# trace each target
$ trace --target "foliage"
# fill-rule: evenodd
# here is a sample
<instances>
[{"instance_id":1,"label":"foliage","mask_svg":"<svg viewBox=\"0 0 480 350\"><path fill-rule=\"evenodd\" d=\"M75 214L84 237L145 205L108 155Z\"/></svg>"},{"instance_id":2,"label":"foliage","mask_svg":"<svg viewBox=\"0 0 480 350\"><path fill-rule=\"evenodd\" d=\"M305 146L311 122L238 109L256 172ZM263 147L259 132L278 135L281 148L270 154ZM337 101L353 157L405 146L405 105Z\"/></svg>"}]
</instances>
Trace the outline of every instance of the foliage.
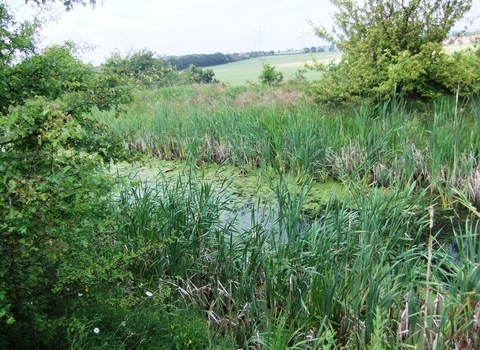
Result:
<instances>
[{"instance_id":1,"label":"foliage","mask_svg":"<svg viewBox=\"0 0 480 350\"><path fill-rule=\"evenodd\" d=\"M478 212L470 203L468 190L478 191L479 101L443 100L432 108L433 121L409 110L396 99L373 107L368 104L342 115L327 115L287 86L278 87L264 86L227 88L222 86L169 87L154 91L141 91L145 102L140 113L127 105L128 113L119 115L112 107L131 100L128 74L99 73L75 59L68 46L58 46L6 63L18 83L5 93L0 127L0 348L39 349L126 349L234 348L230 342L218 339L225 335L243 347L330 349L335 348L375 349L380 348L448 347L477 346L480 337L479 270L480 250ZM112 129L119 130L132 148L151 147L152 153L171 159L186 159L192 167L180 169L182 174L168 179L170 168L155 181L115 180L105 174L103 164L123 156L121 144ZM268 194L239 208L227 185L237 171L243 185L250 179L249 168L260 167L260 175L255 180L268 182ZM443 225L433 204L463 205L470 211L463 223ZM327 181L331 177L343 182L342 198L334 195L329 182L324 201L316 192L315 209L305 210L310 194L316 190L311 180ZM231 173L215 172L211 180L197 175L196 169L204 160L242 166ZM474 63L465 67L453 66L449 74L466 82ZM452 228L453 241L443 244L436 239ZM108 116L111 127L87 116L93 110L98 118ZM425 232L431 238L426 256ZM27 80L25 71L39 79ZM25 99L18 93L25 86Z\"/></svg>"},{"instance_id":2,"label":"foliage","mask_svg":"<svg viewBox=\"0 0 480 350\"><path fill-rule=\"evenodd\" d=\"M97 2L97 0L46 0L25 0L26 4L30 1L37 4L44 4L48 2L54 2L58 1L63 3L67 11L73 9L74 4L80 4L84 6L88 3L93 6L95 6Z\"/></svg>"},{"instance_id":3,"label":"foliage","mask_svg":"<svg viewBox=\"0 0 480 350\"><path fill-rule=\"evenodd\" d=\"M444 98L429 107L428 112L412 112L413 107L403 100L385 102L374 106L364 103L359 110L345 109L327 112L309 102L302 93L303 85L283 84L278 86L259 85L252 87L204 86L183 86L139 93L137 99L143 102L131 105L117 119L113 113L94 113L97 120L108 124L122 136L129 147L159 158L185 160L197 165L207 162L235 165L248 169L267 169L275 163L283 169L298 174L304 171L316 179L354 179L376 186L387 186L416 180L418 186L429 186L433 194L441 190L448 203L453 185L470 192L472 201L478 201L480 194L476 172L480 150L480 121L475 117L479 112L478 100L458 101L454 98ZM303 72L298 72L299 81Z\"/></svg>"},{"instance_id":4,"label":"foliage","mask_svg":"<svg viewBox=\"0 0 480 350\"><path fill-rule=\"evenodd\" d=\"M0 5L0 25L5 29L0 32L0 59L2 63L1 70L5 69L13 60L18 54L27 54L32 53L34 49L35 39L33 35L37 27L36 23L23 22L25 23L17 23L14 19L13 15L9 13L7 4L2 2Z\"/></svg>"},{"instance_id":5,"label":"foliage","mask_svg":"<svg viewBox=\"0 0 480 350\"><path fill-rule=\"evenodd\" d=\"M98 74L90 65L85 65L72 55L72 45L51 46L35 54L34 43L35 27L28 24L16 25L11 15L3 15L2 31L4 38L14 38L3 52L1 80L4 85L0 99L0 247L2 258L0 265L0 346L9 348L65 347L65 331L76 322L76 308L67 307L77 291L101 282L107 285L122 277L115 264L128 257L111 244L113 238L106 233L112 230L111 211L112 179L101 174L103 163L125 157L123 144L109 128L92 120L83 114L93 109L106 110L131 100L131 88L129 80L113 74ZM2 2L0 11L8 11Z\"/></svg>"},{"instance_id":6,"label":"foliage","mask_svg":"<svg viewBox=\"0 0 480 350\"><path fill-rule=\"evenodd\" d=\"M202 84L200 83L206 84L219 82L214 78L215 72L211 69L203 69L192 64L186 69L182 72L182 76L185 82L191 84Z\"/></svg>"},{"instance_id":7,"label":"foliage","mask_svg":"<svg viewBox=\"0 0 480 350\"><path fill-rule=\"evenodd\" d=\"M3 144L0 157L2 170L0 194L3 202L0 208L2 245L1 282L4 286L6 315L16 322L7 326L2 320L2 333L10 345L21 348L37 344L47 344L55 338L62 316L54 317L61 309L64 300L71 297L71 291L106 278L105 271L112 269L111 265L98 264L95 257L113 255L107 239L98 232L110 230L111 224L108 218L108 205L113 181L97 173L102 157L96 153L89 153L71 142L81 137L82 127L72 116L62 113L62 105L38 99L11 110L9 114L0 118ZM27 329L37 329L42 331L40 338L37 333L22 334ZM107 141L109 129L104 129L103 142ZM108 159L116 155L109 153L104 153Z\"/></svg>"},{"instance_id":8,"label":"foliage","mask_svg":"<svg viewBox=\"0 0 480 350\"><path fill-rule=\"evenodd\" d=\"M435 262L429 281L432 294L437 296L428 309L421 308L425 298L426 267L424 234L433 219L426 204L432 199L425 190L417 192L413 181L402 189L398 187L380 188L361 184L353 179L343 198L331 196L307 221L303 207L312 188L309 177L291 178L275 165L265 172L269 178L269 203L263 203L264 197L260 195L258 201L233 211L225 195L224 180L215 186L213 179L226 178L220 169L210 178L196 177L193 167L181 170L186 176L161 177L156 181L121 193L120 215L122 242L128 237L131 244L145 239L161 244L140 261L135 276L152 274L152 280L159 282L158 291L170 286L169 296L176 297L190 307L192 303L206 311L207 318L224 332L235 335L239 346L248 347L322 349L326 348L393 349L403 346L412 347L428 337L423 334L435 334L441 344L460 344L462 335L466 339L477 339L477 326L471 323L479 289L478 279L475 275L479 245L476 232L478 226L468 224L456 236L459 252L452 258L440 243L436 243L432 254ZM172 332L182 345L188 342L189 336ZM444 228L435 222L434 232L440 234ZM221 214L232 219L226 222L219 219ZM240 175L240 182L245 183L246 175Z\"/></svg>"},{"instance_id":9,"label":"foliage","mask_svg":"<svg viewBox=\"0 0 480 350\"><path fill-rule=\"evenodd\" d=\"M237 54L239 53L229 54L224 54L219 52L212 54L194 54L179 56L169 56L164 59L179 70L187 69L190 65L194 65L198 67L205 67L224 64L234 62L240 61L248 58L248 56Z\"/></svg>"},{"instance_id":10,"label":"foliage","mask_svg":"<svg viewBox=\"0 0 480 350\"><path fill-rule=\"evenodd\" d=\"M273 85L277 84L283 81L283 76L282 72L277 71L275 66L273 66L268 63L264 64L266 63L262 64L262 72L259 77L259 79L262 84Z\"/></svg>"},{"instance_id":11,"label":"foliage","mask_svg":"<svg viewBox=\"0 0 480 350\"><path fill-rule=\"evenodd\" d=\"M122 132L129 145L166 159L186 160L190 167L171 162L164 163L158 178L120 192L116 238L129 252L143 246L154 246L128 268L137 279L129 283L137 286L146 280L171 289L167 303L176 301L189 308L194 304L204 311L213 329L236 338L237 347L259 347L383 349L413 348L423 340L425 334L437 334L439 343L450 347L479 338L473 320L479 286L476 265L479 257L478 226L441 220L441 207L458 206L457 194L451 189L459 189L464 203L469 203L469 188L478 188L479 120L477 99L456 103L455 99L440 99L425 115L413 111L402 101L390 101L375 107L365 104L361 108L328 113L300 97L301 91L293 91L291 85L242 87L206 86L174 87L137 93L143 103L132 105L116 119L111 112L95 113L96 117ZM429 207L435 202L434 246L429 284L430 307L424 309L427 261L425 234L429 229ZM237 206L235 193L256 192L257 183L268 183L249 204ZM448 232L453 228L458 231L458 254L450 257ZM203 178L204 162L234 165L238 168L214 167L213 175ZM223 187L233 177L238 177L239 186ZM446 215L457 216L450 207ZM286 99L294 92L297 100ZM342 182L343 186L333 183L332 178ZM461 219L471 218L470 214L462 214ZM310 183L312 178L325 184Z\"/></svg>"},{"instance_id":12,"label":"foliage","mask_svg":"<svg viewBox=\"0 0 480 350\"><path fill-rule=\"evenodd\" d=\"M207 349L219 341L211 341L207 322L197 309L192 308L188 310L167 306L165 300L167 296L155 291L150 298L145 293L141 294L140 289L130 292L128 296L136 301L130 306L122 304L112 305L113 300L122 300L121 295L112 295L109 302L107 293L100 294L95 296L83 292L81 297L77 297L77 303L84 302L84 306L96 302L95 310L84 312L90 321L69 331L66 338L69 339L69 348L74 349L155 349L166 350L189 349Z\"/></svg>"},{"instance_id":13,"label":"foliage","mask_svg":"<svg viewBox=\"0 0 480 350\"><path fill-rule=\"evenodd\" d=\"M439 67L446 67L454 60L442 51L442 42L456 21L460 19L471 7L471 1L456 0L452 1L440 0L433 1L417 0L402 2L387 0L367 0L363 5L354 0L331 0L338 10L334 15L335 25L332 34L322 27L315 28L318 36L329 41L343 51L344 55L339 66L332 69L325 69L324 80L314 86L313 91L318 101L334 103L350 99L359 99L366 96L389 98L393 94L413 95L430 97L456 90L459 81L449 81L453 77L440 71Z\"/></svg>"},{"instance_id":14,"label":"foliage","mask_svg":"<svg viewBox=\"0 0 480 350\"><path fill-rule=\"evenodd\" d=\"M181 80L180 75L170 63L149 50L145 49L131 52L123 56L118 51L112 54L101 67L102 72L106 72L133 77L139 85L145 86L149 88L157 88L179 84Z\"/></svg>"},{"instance_id":15,"label":"foliage","mask_svg":"<svg viewBox=\"0 0 480 350\"><path fill-rule=\"evenodd\" d=\"M249 58L256 58L263 57L267 56L274 55L274 51L272 50L270 51L253 51L247 52Z\"/></svg>"},{"instance_id":16,"label":"foliage","mask_svg":"<svg viewBox=\"0 0 480 350\"><path fill-rule=\"evenodd\" d=\"M471 49L455 52L444 59L440 63L434 70L442 84L448 91L457 92L462 96L476 96L480 90L480 46L475 49Z\"/></svg>"},{"instance_id":17,"label":"foliage","mask_svg":"<svg viewBox=\"0 0 480 350\"><path fill-rule=\"evenodd\" d=\"M124 56L117 52L112 54L101 68L102 72L115 74L126 77L132 77L135 81L137 85L149 88L158 88L177 85L187 84L212 83L217 82L214 78L214 73L212 69L203 69L192 64L181 72L178 72L174 66L169 62L160 57L156 57L154 52L144 49L145 50L131 52Z\"/></svg>"}]
</instances>

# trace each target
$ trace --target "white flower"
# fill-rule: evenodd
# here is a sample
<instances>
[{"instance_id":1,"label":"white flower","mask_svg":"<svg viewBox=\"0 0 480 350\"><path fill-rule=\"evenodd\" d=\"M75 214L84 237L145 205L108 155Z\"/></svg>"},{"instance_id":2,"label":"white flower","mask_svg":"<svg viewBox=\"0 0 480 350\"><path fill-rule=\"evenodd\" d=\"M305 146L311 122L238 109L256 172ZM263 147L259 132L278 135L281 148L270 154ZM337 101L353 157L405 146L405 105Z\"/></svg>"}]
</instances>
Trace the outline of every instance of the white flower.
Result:
<instances>
[{"instance_id":1,"label":"white flower","mask_svg":"<svg viewBox=\"0 0 480 350\"><path fill-rule=\"evenodd\" d=\"M153 295L153 293L152 293L148 291L145 293L147 297L152 297Z\"/></svg>"},{"instance_id":2,"label":"white flower","mask_svg":"<svg viewBox=\"0 0 480 350\"><path fill-rule=\"evenodd\" d=\"M98 335L100 332L99 328L94 328L93 331L94 334Z\"/></svg>"},{"instance_id":3,"label":"white flower","mask_svg":"<svg viewBox=\"0 0 480 350\"><path fill-rule=\"evenodd\" d=\"M78 293L78 297L82 297L83 295L83 293Z\"/></svg>"},{"instance_id":4,"label":"white flower","mask_svg":"<svg viewBox=\"0 0 480 350\"><path fill-rule=\"evenodd\" d=\"M127 326L126 325L125 321L121 323L121 326L123 327Z\"/></svg>"}]
</instances>

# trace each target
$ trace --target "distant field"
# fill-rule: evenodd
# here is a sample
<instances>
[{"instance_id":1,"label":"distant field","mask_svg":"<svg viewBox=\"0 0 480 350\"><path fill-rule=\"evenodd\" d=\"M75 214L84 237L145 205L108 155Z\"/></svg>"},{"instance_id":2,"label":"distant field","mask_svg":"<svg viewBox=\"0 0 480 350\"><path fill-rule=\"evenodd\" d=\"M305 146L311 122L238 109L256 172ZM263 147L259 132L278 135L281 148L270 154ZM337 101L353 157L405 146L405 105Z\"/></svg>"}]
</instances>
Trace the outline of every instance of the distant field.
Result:
<instances>
[{"instance_id":1,"label":"distant field","mask_svg":"<svg viewBox=\"0 0 480 350\"><path fill-rule=\"evenodd\" d=\"M208 67L215 72L215 78L222 82L234 85L246 85L246 81L258 82L258 78L261 73L262 67L262 63L269 63L274 66L283 73L285 81L293 76L297 71L303 67L304 63L312 61L312 55L319 61L328 62L332 60L341 60L342 52L323 52L325 53L305 54L279 54L271 56L262 57L262 60L256 59L251 59L227 64ZM450 45L444 46L447 52L451 52L463 50L470 48L474 48L474 44L463 44L461 45ZM318 79L320 73L308 71L305 75L311 81Z\"/></svg>"},{"instance_id":2,"label":"distant field","mask_svg":"<svg viewBox=\"0 0 480 350\"><path fill-rule=\"evenodd\" d=\"M284 79L286 80L295 74L299 69L303 68L304 63L312 60L312 54L317 60L327 62L334 60L340 60L342 53L338 52L323 52L325 53L305 54L285 54L262 57L262 60L256 59L251 59L227 64L208 67L215 72L215 78L222 82L229 83L232 85L245 85L247 80L257 82L262 69L262 63L269 63L274 66L284 74ZM309 72L305 73L308 79L313 81L319 77L319 72Z\"/></svg>"},{"instance_id":3,"label":"distant field","mask_svg":"<svg viewBox=\"0 0 480 350\"><path fill-rule=\"evenodd\" d=\"M475 47L475 45L471 43L467 44L462 44L448 45L444 45L444 49L448 52L463 51L461 50L474 49Z\"/></svg>"}]
</instances>

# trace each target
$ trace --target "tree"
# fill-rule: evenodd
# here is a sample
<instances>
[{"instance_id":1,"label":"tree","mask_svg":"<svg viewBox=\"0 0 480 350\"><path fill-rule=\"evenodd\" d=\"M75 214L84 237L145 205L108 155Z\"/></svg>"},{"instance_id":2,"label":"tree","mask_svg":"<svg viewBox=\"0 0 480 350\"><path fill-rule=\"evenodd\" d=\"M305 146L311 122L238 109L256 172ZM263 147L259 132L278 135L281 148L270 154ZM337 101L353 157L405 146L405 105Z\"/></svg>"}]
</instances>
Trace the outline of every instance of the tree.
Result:
<instances>
[{"instance_id":1,"label":"tree","mask_svg":"<svg viewBox=\"0 0 480 350\"><path fill-rule=\"evenodd\" d=\"M303 48L304 53L310 53L311 49L307 47Z\"/></svg>"},{"instance_id":2,"label":"tree","mask_svg":"<svg viewBox=\"0 0 480 350\"><path fill-rule=\"evenodd\" d=\"M83 290L101 275L105 276L106 265L99 262L103 255L115 260L118 256L108 237L102 233L111 223L108 216L112 209L110 202L113 181L101 173L103 163L123 157L125 151L123 142L107 125L98 123L87 116L94 107L104 110L129 102L132 96L130 78L116 74L98 73L93 66L84 64L74 55L75 47L71 44L57 45L40 50L34 40L38 25L34 22L16 23L4 1L0 3L0 247L0 348L69 348L67 341L69 330L83 325L78 313L86 307L76 303L72 290ZM107 285L112 282L112 277L101 278Z\"/></svg>"},{"instance_id":3,"label":"tree","mask_svg":"<svg viewBox=\"0 0 480 350\"><path fill-rule=\"evenodd\" d=\"M472 4L472 0L416 0L404 1L382 0L366 0L361 4L355 0L330 0L339 9L334 17L335 25L331 34L322 27L315 28L317 35L334 43L342 52L351 53L360 49L365 52L366 48L361 44L368 43L374 51L370 49L369 53L380 56L388 49L390 55L396 55L407 50L414 54L418 53L425 44L432 43L441 43L446 37L456 21L462 18L466 12L470 10Z\"/></svg>"},{"instance_id":4,"label":"tree","mask_svg":"<svg viewBox=\"0 0 480 350\"><path fill-rule=\"evenodd\" d=\"M262 64L262 72L259 77L259 79L262 84L271 85L277 84L283 81L283 75L281 72L277 71L275 66L272 66L268 63L264 64Z\"/></svg>"},{"instance_id":5,"label":"tree","mask_svg":"<svg viewBox=\"0 0 480 350\"><path fill-rule=\"evenodd\" d=\"M188 83L193 84L191 83L199 84L203 83L205 84L218 82L214 78L215 72L211 69L207 69L203 70L201 67L197 67L192 64L186 69L182 72L183 79Z\"/></svg>"},{"instance_id":6,"label":"tree","mask_svg":"<svg viewBox=\"0 0 480 350\"><path fill-rule=\"evenodd\" d=\"M226 63L233 62L244 59L246 58L235 53L233 54L225 54L218 52L214 54L195 54L180 56L170 56L166 58L169 63L174 66L179 70L183 70L187 68L192 64L198 67L205 67L224 64Z\"/></svg>"},{"instance_id":7,"label":"tree","mask_svg":"<svg viewBox=\"0 0 480 350\"><path fill-rule=\"evenodd\" d=\"M442 60L448 59L442 52L442 42L452 27L471 7L472 0L366 0L362 1L348 0L330 0L337 8L334 18L334 27L331 32L322 27L316 27L316 34L321 38L327 40L344 52L341 63L333 68L324 77L324 82L315 86L316 94L321 100L325 99L332 102L366 95L376 95L388 98L392 92L407 95L433 96L444 91L445 86L439 78L437 68Z\"/></svg>"},{"instance_id":8,"label":"tree","mask_svg":"<svg viewBox=\"0 0 480 350\"><path fill-rule=\"evenodd\" d=\"M315 53L317 52L317 47L313 46L310 48L310 52Z\"/></svg>"},{"instance_id":9,"label":"tree","mask_svg":"<svg viewBox=\"0 0 480 350\"><path fill-rule=\"evenodd\" d=\"M181 79L180 75L174 67L170 63L159 57L153 52L147 49L129 52L123 57L119 52L115 52L108 58L102 67L102 71L117 74L134 77L138 83L149 88L155 88L175 85L180 83Z\"/></svg>"},{"instance_id":10,"label":"tree","mask_svg":"<svg viewBox=\"0 0 480 350\"><path fill-rule=\"evenodd\" d=\"M80 4L84 6L88 4L92 5L90 6L95 6L97 2L97 0L87 0L89 1L81 0L59 0L57 1L63 2L64 5L67 11L73 9L74 4ZM41 4L45 4L48 2L56 2L57 0L25 0L26 3L30 2L30 1L38 5Z\"/></svg>"}]
</instances>

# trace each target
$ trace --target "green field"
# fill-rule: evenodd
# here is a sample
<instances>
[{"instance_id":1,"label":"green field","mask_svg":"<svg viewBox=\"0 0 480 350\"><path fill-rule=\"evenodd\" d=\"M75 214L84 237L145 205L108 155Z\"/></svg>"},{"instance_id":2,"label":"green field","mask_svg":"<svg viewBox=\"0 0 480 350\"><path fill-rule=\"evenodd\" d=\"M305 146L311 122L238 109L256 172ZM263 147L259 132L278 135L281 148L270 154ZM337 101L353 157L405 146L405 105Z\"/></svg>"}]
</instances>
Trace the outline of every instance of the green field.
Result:
<instances>
[{"instance_id":1,"label":"green field","mask_svg":"<svg viewBox=\"0 0 480 350\"><path fill-rule=\"evenodd\" d=\"M274 66L283 73L285 81L296 74L298 70L303 68L305 62L311 62L313 57L319 61L327 62L340 59L342 54L339 52L323 52L325 53L305 54L285 54L262 57L262 60L256 59L251 59L227 64L208 67L215 72L215 78L222 82L234 85L246 85L247 81L258 82L258 78L261 73L263 63L269 63ZM318 78L319 73L310 71L306 73L306 78L312 81Z\"/></svg>"},{"instance_id":2,"label":"green field","mask_svg":"<svg viewBox=\"0 0 480 350\"><path fill-rule=\"evenodd\" d=\"M250 59L222 65L211 66L206 68L212 69L215 73L215 78L224 83L228 83L232 85L246 85L250 82L258 82L258 78L261 73L263 63L268 63L276 67L278 71L282 72L285 80L293 78L298 71L304 67L304 63L312 61L312 57L319 61L327 63L333 60L341 60L342 52L324 52L322 53L308 53L300 54L296 53L288 54L278 54L271 56L262 57L262 59ZM474 46L469 44L467 45L456 45L444 46L448 52L468 49ZM309 81L313 81L319 78L319 73L315 71L309 71L304 75Z\"/></svg>"}]
</instances>

